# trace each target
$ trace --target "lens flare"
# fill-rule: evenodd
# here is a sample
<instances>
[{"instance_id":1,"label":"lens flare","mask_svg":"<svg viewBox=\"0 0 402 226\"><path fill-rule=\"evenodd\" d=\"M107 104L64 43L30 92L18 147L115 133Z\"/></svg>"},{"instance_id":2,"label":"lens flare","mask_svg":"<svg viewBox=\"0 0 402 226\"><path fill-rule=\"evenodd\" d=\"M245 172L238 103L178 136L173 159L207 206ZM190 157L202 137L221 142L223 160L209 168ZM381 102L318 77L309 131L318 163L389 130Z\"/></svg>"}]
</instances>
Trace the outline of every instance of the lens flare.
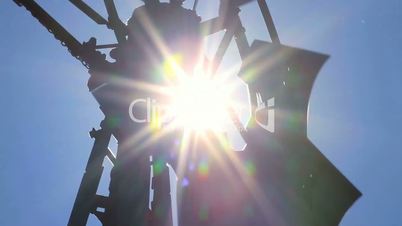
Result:
<instances>
[{"instance_id":1,"label":"lens flare","mask_svg":"<svg viewBox=\"0 0 402 226\"><path fill-rule=\"evenodd\" d=\"M177 86L172 87L170 109L170 114L173 116L175 125L187 129L198 131L209 130L218 131L223 130L228 118L227 115L227 109L230 102L227 90L223 89L224 86L219 85L218 82L205 76L196 76L190 77L182 78Z\"/></svg>"}]
</instances>

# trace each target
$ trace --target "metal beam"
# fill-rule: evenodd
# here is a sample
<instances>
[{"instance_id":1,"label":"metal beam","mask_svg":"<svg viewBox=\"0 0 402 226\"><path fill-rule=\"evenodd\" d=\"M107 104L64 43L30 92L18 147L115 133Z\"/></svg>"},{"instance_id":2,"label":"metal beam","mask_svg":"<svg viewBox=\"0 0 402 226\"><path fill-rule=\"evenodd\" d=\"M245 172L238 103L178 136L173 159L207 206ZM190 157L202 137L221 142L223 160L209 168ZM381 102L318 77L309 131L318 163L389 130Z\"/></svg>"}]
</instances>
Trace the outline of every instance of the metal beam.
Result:
<instances>
[{"instance_id":1,"label":"metal beam","mask_svg":"<svg viewBox=\"0 0 402 226\"><path fill-rule=\"evenodd\" d=\"M85 226L87 223L89 215L92 211L96 203L97 191L99 184L103 171L103 162L108 153L108 146L111 136L111 132L108 128L103 128L97 131L93 129L90 133L91 137L95 139L95 141L88 161L84 175L82 179L78 193L69 219L68 226Z\"/></svg>"},{"instance_id":2,"label":"metal beam","mask_svg":"<svg viewBox=\"0 0 402 226\"><path fill-rule=\"evenodd\" d=\"M126 40L126 30L125 25L120 19L113 0L104 0L104 1L108 15L108 24L111 29L113 29L117 40L119 44L122 43L124 43Z\"/></svg>"},{"instance_id":3,"label":"metal beam","mask_svg":"<svg viewBox=\"0 0 402 226\"><path fill-rule=\"evenodd\" d=\"M276 29L270 12L266 2L265 0L258 0L258 4L260 8L262 14L266 25L271 38L272 42L276 44L280 44L280 42L278 34Z\"/></svg>"},{"instance_id":4,"label":"metal beam","mask_svg":"<svg viewBox=\"0 0 402 226\"><path fill-rule=\"evenodd\" d=\"M71 3L79 9L90 18L98 24L105 25L109 24L107 23L109 22L87 4L81 0L69 0Z\"/></svg>"}]
</instances>

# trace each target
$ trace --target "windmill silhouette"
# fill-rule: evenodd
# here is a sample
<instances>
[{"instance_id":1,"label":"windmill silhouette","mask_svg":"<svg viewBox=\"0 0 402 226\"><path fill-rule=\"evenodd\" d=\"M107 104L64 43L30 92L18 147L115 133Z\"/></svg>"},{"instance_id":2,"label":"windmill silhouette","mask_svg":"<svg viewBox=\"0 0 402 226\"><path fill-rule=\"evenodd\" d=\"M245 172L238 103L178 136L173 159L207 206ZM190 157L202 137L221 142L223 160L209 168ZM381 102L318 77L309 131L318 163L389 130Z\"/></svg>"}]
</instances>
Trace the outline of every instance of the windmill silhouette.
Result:
<instances>
[{"instance_id":1,"label":"windmill silhouette","mask_svg":"<svg viewBox=\"0 0 402 226\"><path fill-rule=\"evenodd\" d=\"M307 113L310 93L316 76L327 59L327 55L287 46L281 44L266 2L262 0L257 1L271 38L272 42L256 40L249 44L239 14L241 6L250 0L221 0L218 17L203 22L196 12L198 1L194 1L193 9L182 8L183 1L160 2L156 0L144 0L144 5L136 9L127 25L120 20L113 0L104 0L108 15L107 20L81 0L69 0L79 9L98 24L105 25L115 33L117 44L98 45L95 37L82 44L77 40L33 0L14 0L19 6L23 6L66 47L73 56L82 62L89 72L88 88L98 102L105 117L100 130L92 130L90 134L95 140L68 224L72 226L85 226L90 214L95 214L103 225L123 226L136 225L172 225L169 171L167 163L176 170L180 169L179 162L168 157L177 152L175 142L183 134L179 129L163 137L154 137L152 132L142 133L144 127L133 123L127 111L133 98L150 97L163 100L163 94L146 91L140 84L156 83L160 86L164 82L152 79L155 67L165 60L166 55L161 47L160 42L172 52L180 52L183 57L182 70L190 74L195 65L194 57L198 55L203 38L223 30L224 36L212 61L212 73L216 72L233 38L243 61L239 76L248 86L252 113L248 124L243 126L233 109L228 109L230 117L247 144L244 151L227 153L219 135L211 134L208 142L200 140L195 136L189 138L189 155L185 160L187 166L195 165L200 170L193 170L188 166L179 177L179 184L187 184L178 188L179 225L243 225L337 225L348 208L360 197L360 193L325 157L307 138ZM114 166L112 171L108 197L96 194L103 171L102 163L107 156ZM119 145L116 157L108 147L112 135L117 138ZM151 211L148 207L151 173L154 195ZM99 49L111 49L110 55L115 61L110 63ZM130 80L139 81L134 87L125 82ZM141 141L155 140L152 144ZM155 32L159 34L155 39Z\"/></svg>"}]
</instances>

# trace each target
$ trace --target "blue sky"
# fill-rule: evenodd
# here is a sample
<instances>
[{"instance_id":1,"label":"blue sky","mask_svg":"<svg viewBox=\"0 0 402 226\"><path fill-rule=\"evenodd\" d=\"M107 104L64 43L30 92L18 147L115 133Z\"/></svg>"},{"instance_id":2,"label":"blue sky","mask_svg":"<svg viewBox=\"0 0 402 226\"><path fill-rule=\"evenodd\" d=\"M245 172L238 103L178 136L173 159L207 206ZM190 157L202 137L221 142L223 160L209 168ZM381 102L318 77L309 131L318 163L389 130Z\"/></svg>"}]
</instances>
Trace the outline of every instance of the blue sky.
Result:
<instances>
[{"instance_id":1,"label":"blue sky","mask_svg":"<svg viewBox=\"0 0 402 226\"><path fill-rule=\"evenodd\" d=\"M363 226L373 225L402 226L402 121L402 26L402 2L398 0L376 1L370 0L338 1L298 0L270 0L269 4L282 42L287 45L318 51L332 55L318 76L310 99L309 137L317 146L364 194L347 213L341 223L346 226ZM25 10L16 6L12 1L0 1L0 113L2 128L0 132L0 225L11 226L41 225L45 226L66 225L90 150L92 141L87 134L92 127L97 127L103 116L86 86L88 76L85 69ZM113 42L113 34L103 27L98 26L84 16L65 1L50 1L40 0L39 2L57 19L80 40L87 40L93 35L103 43ZM250 39L268 39L255 3L243 8L241 13ZM123 19L128 18L139 1L117 0L117 5ZM214 15L215 0L200 1L200 13ZM229 65L239 59L232 51L225 64ZM95 8L104 13L100 1L88 0ZM90 218L90 225L97 225L95 218Z\"/></svg>"}]
</instances>

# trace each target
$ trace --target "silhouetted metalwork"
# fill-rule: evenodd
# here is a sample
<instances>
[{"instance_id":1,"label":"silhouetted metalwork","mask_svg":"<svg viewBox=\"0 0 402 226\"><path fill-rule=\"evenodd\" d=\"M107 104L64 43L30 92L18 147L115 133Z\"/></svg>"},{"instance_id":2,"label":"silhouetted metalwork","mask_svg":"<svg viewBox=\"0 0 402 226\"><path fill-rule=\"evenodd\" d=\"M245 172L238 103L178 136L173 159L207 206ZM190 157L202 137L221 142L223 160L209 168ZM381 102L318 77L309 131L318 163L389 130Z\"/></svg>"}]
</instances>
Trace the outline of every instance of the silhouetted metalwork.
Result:
<instances>
[{"instance_id":1,"label":"silhouetted metalwork","mask_svg":"<svg viewBox=\"0 0 402 226\"><path fill-rule=\"evenodd\" d=\"M233 109L228 109L233 122L247 144L246 150L229 155L224 155L225 149L214 134L210 136L214 153L220 156L219 161L201 150L212 147L194 137L190 137L191 149L186 160L187 164L199 164L208 163L209 176L203 177L191 170L185 170L178 183L187 185L178 188L179 224L183 226L209 225L213 226L284 225L337 225L346 211L361 194L325 157L307 138L307 112L310 93L316 76L329 56L322 54L286 46L281 44L266 2L257 0L273 43L257 40L249 44L239 14L241 5L251 0L220 0L219 17L202 22L196 11L198 0L194 1L192 10L182 8L183 0L172 0L168 3L162 3L157 0L144 0L144 5L135 10L127 25L123 23L119 17L113 0L104 0L108 16L107 20L81 0L69 0L80 10L98 24L105 25L115 33L117 43L98 45L95 37L81 44L33 0L13 0L20 6L24 6L49 31L88 69L91 76L88 82L89 89L98 102L105 117L100 130L94 130L90 133L95 142L74 204L68 226L85 226L90 214L94 214L104 226L117 226L148 225L163 226L172 225L171 201L168 162L174 169L178 169L178 163L171 156L177 155L177 138L182 136L181 131L177 131L147 146L140 146L131 140L144 128L131 122L127 113L130 99L147 96L158 99L164 98L160 95L116 81L116 77L162 85L162 81L152 81L151 73L163 60L164 56L150 26L155 28L164 44L174 52L180 52L184 57L184 70L189 71L194 67L194 62L203 38L220 31L226 31L212 62L216 72L231 41L235 40L243 63L239 76L249 87L252 116L247 126L243 126ZM106 156L113 164L108 197L97 195L97 190L103 170L102 164ZM119 141L117 157L109 150L108 145L112 134ZM154 198L149 210L150 166L152 166ZM112 47L110 55L116 62L108 62L105 55L97 50ZM137 139L150 140L149 134ZM269 122L270 113L275 123ZM275 114L271 114L270 108L275 108Z\"/></svg>"}]
</instances>

